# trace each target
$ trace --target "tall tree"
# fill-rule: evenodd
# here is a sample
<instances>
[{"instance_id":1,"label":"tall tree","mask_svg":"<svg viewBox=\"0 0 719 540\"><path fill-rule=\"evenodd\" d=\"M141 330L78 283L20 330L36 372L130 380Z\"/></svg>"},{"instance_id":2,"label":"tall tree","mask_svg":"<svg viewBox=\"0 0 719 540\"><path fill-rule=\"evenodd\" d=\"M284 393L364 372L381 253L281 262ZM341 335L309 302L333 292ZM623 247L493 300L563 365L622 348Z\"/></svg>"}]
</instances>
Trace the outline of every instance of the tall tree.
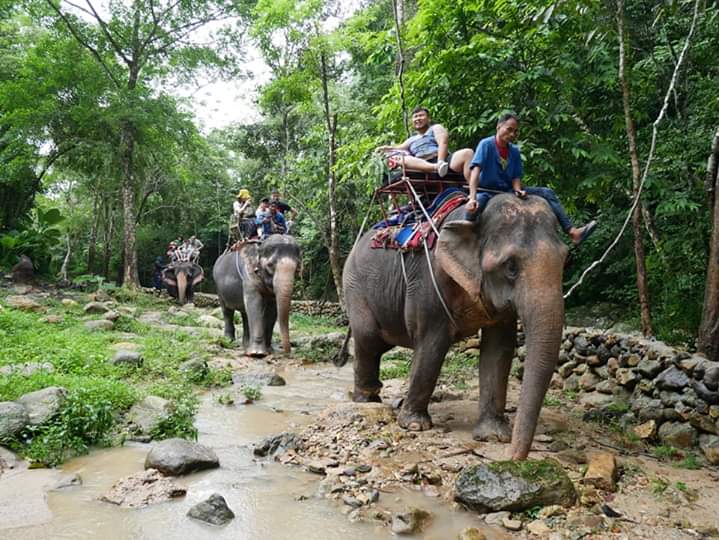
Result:
<instances>
[{"instance_id":1,"label":"tall tree","mask_svg":"<svg viewBox=\"0 0 719 540\"><path fill-rule=\"evenodd\" d=\"M719 128L714 135L707 167L705 184L712 212L711 216L712 228L707 269L702 318L698 335L698 349L711 359L717 361L719 360L719 197L717 193L719 189Z\"/></svg>"}]
</instances>

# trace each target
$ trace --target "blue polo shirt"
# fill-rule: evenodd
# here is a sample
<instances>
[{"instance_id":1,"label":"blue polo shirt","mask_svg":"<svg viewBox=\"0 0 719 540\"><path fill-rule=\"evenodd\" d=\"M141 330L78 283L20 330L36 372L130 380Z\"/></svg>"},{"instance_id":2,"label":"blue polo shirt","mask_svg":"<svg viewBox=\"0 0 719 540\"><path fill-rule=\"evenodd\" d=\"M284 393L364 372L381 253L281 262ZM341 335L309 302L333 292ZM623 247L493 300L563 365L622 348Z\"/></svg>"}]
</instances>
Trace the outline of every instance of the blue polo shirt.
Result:
<instances>
[{"instance_id":1,"label":"blue polo shirt","mask_svg":"<svg viewBox=\"0 0 719 540\"><path fill-rule=\"evenodd\" d=\"M509 143L509 153L506 168L502 167L500 157L495 144L495 135L482 139L477 146L470 168L477 166L480 167L479 187L504 191L512 191L512 179L523 177L523 171L522 162L519 150L517 146L513 144Z\"/></svg>"}]
</instances>

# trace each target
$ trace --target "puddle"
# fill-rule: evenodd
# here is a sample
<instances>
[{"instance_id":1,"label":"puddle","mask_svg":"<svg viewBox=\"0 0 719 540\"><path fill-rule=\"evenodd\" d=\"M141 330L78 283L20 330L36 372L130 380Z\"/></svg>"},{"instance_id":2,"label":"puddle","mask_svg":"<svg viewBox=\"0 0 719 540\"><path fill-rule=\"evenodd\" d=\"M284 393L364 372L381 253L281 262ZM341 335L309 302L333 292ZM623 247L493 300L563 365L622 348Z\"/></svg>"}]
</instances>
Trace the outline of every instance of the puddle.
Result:
<instances>
[{"instance_id":1,"label":"puddle","mask_svg":"<svg viewBox=\"0 0 719 540\"><path fill-rule=\"evenodd\" d=\"M314 497L320 480L318 476L265 459L254 460L252 445L270 435L293 430L314 420L314 415L329 404L347 401L347 391L352 387L352 370L350 366L340 370L323 366L288 370L280 373L287 381L286 387L262 387L262 398L253 405L223 406L210 394L203 397L196 423L199 433L198 441L214 449L220 458L221 468L178 478L189 490L183 499L139 509L123 509L98 500L118 479L142 470L149 445L134 444L119 448L99 450L67 462L60 470L34 470L18 471L0 478L0 537L7 540L68 539L155 539L172 540L177 539L310 540L378 540L394 538L387 526L377 523L351 523L335 501ZM400 511L415 506L432 511L433 523L420 538L438 540L456 537L459 531L468 526L481 527L479 519L471 513L452 510L448 505L414 492L402 491L385 495L385 507ZM215 492L222 494L237 517L224 527L205 525L184 516L189 508ZM63 474L80 473L84 485L59 492L46 492ZM507 538L501 533L485 529L488 539Z\"/></svg>"}]
</instances>

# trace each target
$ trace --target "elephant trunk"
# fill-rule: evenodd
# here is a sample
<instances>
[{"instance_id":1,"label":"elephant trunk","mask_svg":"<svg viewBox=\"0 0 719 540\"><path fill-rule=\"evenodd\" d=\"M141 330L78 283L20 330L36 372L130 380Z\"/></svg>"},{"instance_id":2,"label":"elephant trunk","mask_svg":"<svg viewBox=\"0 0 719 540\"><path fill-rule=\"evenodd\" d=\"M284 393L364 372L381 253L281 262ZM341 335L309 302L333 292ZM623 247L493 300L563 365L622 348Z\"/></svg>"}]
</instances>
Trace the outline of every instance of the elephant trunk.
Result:
<instances>
[{"instance_id":1,"label":"elephant trunk","mask_svg":"<svg viewBox=\"0 0 719 540\"><path fill-rule=\"evenodd\" d=\"M181 305L184 305L186 301L187 283L187 277L185 273L180 271L176 273L177 280L178 300Z\"/></svg>"},{"instance_id":2,"label":"elephant trunk","mask_svg":"<svg viewBox=\"0 0 719 540\"><path fill-rule=\"evenodd\" d=\"M283 259L277 265L273 280L273 286L276 298L276 304L283 351L288 354L291 350L289 332L289 317L295 274L297 267L297 261L290 259Z\"/></svg>"},{"instance_id":3,"label":"elephant trunk","mask_svg":"<svg viewBox=\"0 0 719 540\"><path fill-rule=\"evenodd\" d=\"M564 305L561 288L561 268L555 284L548 285L547 280L551 283L556 280L548 279L546 274L530 281L531 285L525 286L518 307L518 312L524 328L527 354L524 365L524 373L519 407L516 417L512 436L511 457L516 460L526 459L529 453L543 402L557 363L564 322Z\"/></svg>"}]
</instances>

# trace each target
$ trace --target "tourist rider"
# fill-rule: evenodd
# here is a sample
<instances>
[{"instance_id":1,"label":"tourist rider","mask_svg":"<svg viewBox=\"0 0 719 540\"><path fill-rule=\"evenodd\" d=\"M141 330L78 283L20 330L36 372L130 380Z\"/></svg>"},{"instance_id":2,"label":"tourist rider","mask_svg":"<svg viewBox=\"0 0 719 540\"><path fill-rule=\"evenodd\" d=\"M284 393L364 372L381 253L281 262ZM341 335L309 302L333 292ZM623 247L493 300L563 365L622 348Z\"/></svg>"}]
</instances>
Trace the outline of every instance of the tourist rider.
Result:
<instances>
[{"instance_id":1,"label":"tourist rider","mask_svg":"<svg viewBox=\"0 0 719 540\"><path fill-rule=\"evenodd\" d=\"M513 113L505 113L500 117L496 127L496 134L481 140L477 147L470 165L471 171L469 183L469 200L465 206L467 219L476 219L491 198L498 192L514 192L519 198L524 198L528 195L536 195L545 199L553 210L563 230L568 234L575 245L580 245L595 229L598 223L594 220L580 228L574 227L553 190L546 187L522 187L523 168L519 148L513 144L518 134L519 126L518 116ZM482 191L483 188L492 191Z\"/></svg>"},{"instance_id":2,"label":"tourist rider","mask_svg":"<svg viewBox=\"0 0 719 540\"><path fill-rule=\"evenodd\" d=\"M448 147L448 131L440 124L432 124L428 108L418 106L412 112L412 122L416 133L398 146L381 146L376 149L386 153L396 152L409 154L404 156L404 164L407 169L438 174L440 177L444 177L448 170L463 174L466 180L469 180L469 164L472 159L472 149L466 148L449 154Z\"/></svg>"}]
</instances>

